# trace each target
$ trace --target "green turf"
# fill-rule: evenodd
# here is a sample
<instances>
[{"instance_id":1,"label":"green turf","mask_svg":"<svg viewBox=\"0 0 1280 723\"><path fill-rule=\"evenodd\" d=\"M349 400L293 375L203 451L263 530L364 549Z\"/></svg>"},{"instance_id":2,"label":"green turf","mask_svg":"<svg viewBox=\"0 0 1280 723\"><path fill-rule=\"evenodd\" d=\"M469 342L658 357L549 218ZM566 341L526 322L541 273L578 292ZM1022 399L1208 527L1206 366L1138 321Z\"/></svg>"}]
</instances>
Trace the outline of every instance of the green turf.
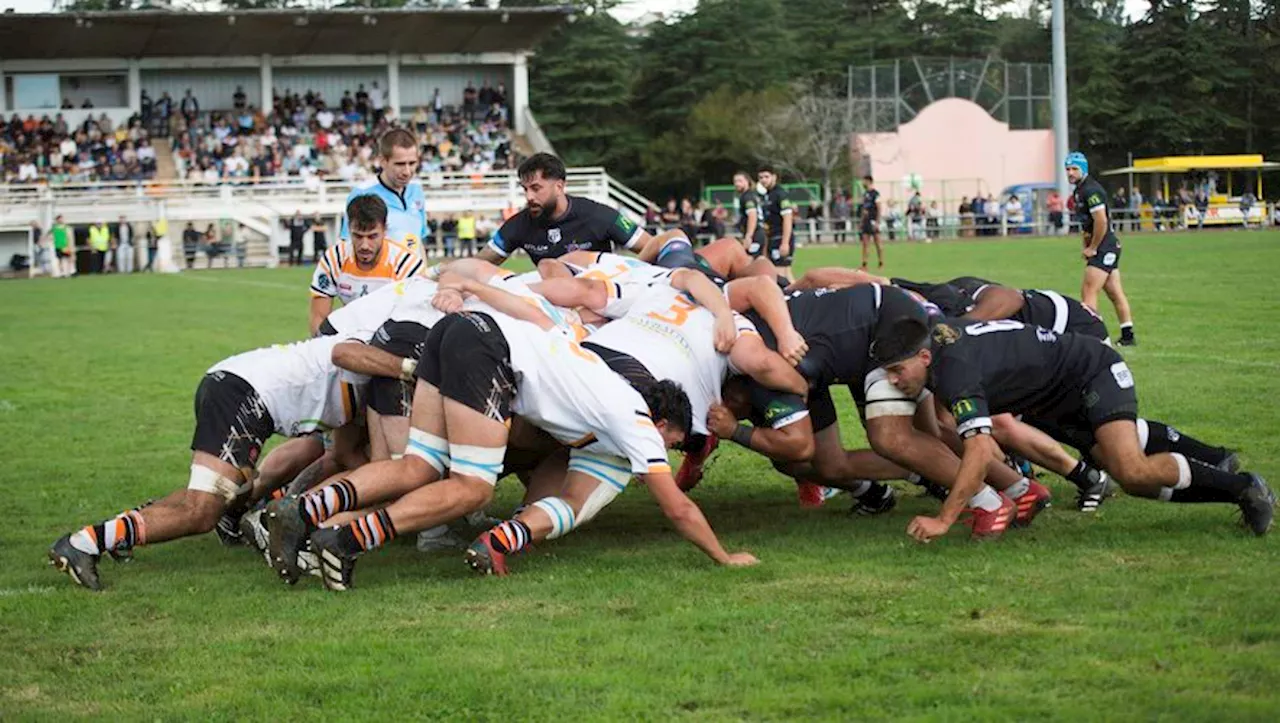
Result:
<instances>
[{"instance_id":1,"label":"green turf","mask_svg":"<svg viewBox=\"0 0 1280 723\"><path fill-rule=\"evenodd\" d=\"M750 549L763 563L746 570L717 569L670 528L642 490L632 490L587 528L516 560L510 579L473 579L456 554L424 556L401 544L361 560L355 592L328 594L312 579L287 589L246 549L223 549L212 535L140 550L132 566L102 563L107 592L91 595L45 566L45 548L60 534L186 484L193 390L208 365L236 352L305 334L307 279L300 269L0 283L0 486L7 502L0 542L0 718L227 719L599 719L1276 720L1280 711L1280 545L1241 533L1230 507L1170 505L1120 497L1090 519L1073 512L1069 485L1050 477L1060 503L1028 529L991 544L971 544L960 529L928 547L912 543L903 532L911 515L936 509L909 489L895 514L870 520L846 517L847 502L811 513L798 509L793 488L761 459L723 449L696 497L730 549ZM1202 438L1239 447L1248 467L1280 481L1280 336L1273 325L1280 316L1280 233L1205 233L1126 238L1123 267L1143 346L1128 352L1146 417L1167 420ZM888 272L925 279L975 273L1015 285L1051 287L1077 295L1081 268L1075 239L890 246ZM800 250L800 266L852 262L857 256L847 247ZM862 444L846 398L839 393L845 441ZM518 493L507 481L494 511L508 513Z\"/></svg>"}]
</instances>

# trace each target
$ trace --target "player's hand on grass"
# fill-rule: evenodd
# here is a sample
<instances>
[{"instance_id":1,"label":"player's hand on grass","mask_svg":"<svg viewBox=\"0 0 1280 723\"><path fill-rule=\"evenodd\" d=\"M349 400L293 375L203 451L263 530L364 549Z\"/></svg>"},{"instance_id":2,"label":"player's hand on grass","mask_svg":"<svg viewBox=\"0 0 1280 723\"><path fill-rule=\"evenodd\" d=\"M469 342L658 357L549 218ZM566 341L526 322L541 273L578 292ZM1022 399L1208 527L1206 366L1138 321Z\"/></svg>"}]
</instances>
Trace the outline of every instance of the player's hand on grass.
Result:
<instances>
[{"instance_id":1,"label":"player's hand on grass","mask_svg":"<svg viewBox=\"0 0 1280 723\"><path fill-rule=\"evenodd\" d=\"M950 525L937 518L922 516L915 516L907 527L908 534L918 541L926 543L937 537L945 535L950 530Z\"/></svg>"},{"instance_id":2,"label":"player's hand on grass","mask_svg":"<svg viewBox=\"0 0 1280 723\"><path fill-rule=\"evenodd\" d=\"M724 314L716 317L713 334L714 346L717 351L723 354L728 354L731 350L736 339L737 334L735 322L732 314Z\"/></svg>"},{"instance_id":3,"label":"player's hand on grass","mask_svg":"<svg viewBox=\"0 0 1280 723\"><path fill-rule=\"evenodd\" d=\"M759 561L755 556L747 552L738 552L736 553L729 553L724 565L732 567L739 567L757 565Z\"/></svg>"},{"instance_id":4,"label":"player's hand on grass","mask_svg":"<svg viewBox=\"0 0 1280 723\"><path fill-rule=\"evenodd\" d=\"M793 329L788 332L784 332L778 339L778 353L790 364L794 367L802 361L808 350L807 342L801 334Z\"/></svg>"},{"instance_id":5,"label":"player's hand on grass","mask_svg":"<svg viewBox=\"0 0 1280 723\"><path fill-rule=\"evenodd\" d=\"M736 428L738 422L733 413L726 406L716 403L709 408L706 425L709 431L724 439L730 438Z\"/></svg>"}]
</instances>

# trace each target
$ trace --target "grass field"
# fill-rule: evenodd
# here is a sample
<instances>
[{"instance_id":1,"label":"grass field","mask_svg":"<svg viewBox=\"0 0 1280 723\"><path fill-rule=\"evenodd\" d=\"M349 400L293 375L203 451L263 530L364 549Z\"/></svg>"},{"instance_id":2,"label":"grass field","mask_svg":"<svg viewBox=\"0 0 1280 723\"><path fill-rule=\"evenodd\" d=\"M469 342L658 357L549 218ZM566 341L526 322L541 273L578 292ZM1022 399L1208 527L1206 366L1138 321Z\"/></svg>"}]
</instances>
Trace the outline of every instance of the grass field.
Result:
<instances>
[{"instance_id":1,"label":"grass field","mask_svg":"<svg viewBox=\"0 0 1280 723\"><path fill-rule=\"evenodd\" d=\"M186 484L194 388L207 366L236 352L305 335L306 277L289 269L0 283L0 481L8 511L0 532L0 720L36 718L203 719L577 719L1280 720L1280 539L1246 537L1226 506L1178 506L1120 497L1089 518L1074 512L1070 485L1049 476L1060 503L1028 529L991 544L970 544L961 528L928 547L912 543L903 532L911 516L937 507L908 488L893 515L851 519L846 500L818 511L801 511L792 487L763 460L724 447L695 495L728 547L751 550L763 563L752 569L718 569L670 529L644 491L632 490L585 529L515 560L512 578L475 579L456 554L425 556L404 543L363 559L351 594L329 594L312 578L286 589L248 549L223 549L212 535L139 550L133 565L101 564L107 592L91 595L45 565L45 549L59 535ZM1246 466L1280 483L1280 234L1258 232L1126 238L1124 272L1142 346L1125 353L1135 373L1144 416L1168 421L1203 439L1240 448ZM1078 296L1080 265L1075 238L892 246L888 272L925 280L974 273L1015 285L1055 288ZM853 248L802 249L799 266L857 262ZM841 423L849 446L864 440L844 395ZM493 513L504 516L518 498L517 483L504 481Z\"/></svg>"}]
</instances>

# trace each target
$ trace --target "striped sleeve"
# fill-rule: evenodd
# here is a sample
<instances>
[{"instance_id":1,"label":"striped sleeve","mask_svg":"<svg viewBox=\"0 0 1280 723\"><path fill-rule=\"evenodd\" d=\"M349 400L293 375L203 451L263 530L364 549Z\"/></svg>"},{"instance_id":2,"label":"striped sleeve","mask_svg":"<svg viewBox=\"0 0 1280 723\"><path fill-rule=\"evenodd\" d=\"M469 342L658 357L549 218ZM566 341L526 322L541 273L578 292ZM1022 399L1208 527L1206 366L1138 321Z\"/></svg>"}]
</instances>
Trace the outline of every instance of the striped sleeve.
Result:
<instances>
[{"instance_id":1,"label":"striped sleeve","mask_svg":"<svg viewBox=\"0 0 1280 723\"><path fill-rule=\"evenodd\" d=\"M311 296L316 297L326 297L331 298L337 295L337 273L341 265L337 261L341 244L327 250L315 268L311 285Z\"/></svg>"}]
</instances>

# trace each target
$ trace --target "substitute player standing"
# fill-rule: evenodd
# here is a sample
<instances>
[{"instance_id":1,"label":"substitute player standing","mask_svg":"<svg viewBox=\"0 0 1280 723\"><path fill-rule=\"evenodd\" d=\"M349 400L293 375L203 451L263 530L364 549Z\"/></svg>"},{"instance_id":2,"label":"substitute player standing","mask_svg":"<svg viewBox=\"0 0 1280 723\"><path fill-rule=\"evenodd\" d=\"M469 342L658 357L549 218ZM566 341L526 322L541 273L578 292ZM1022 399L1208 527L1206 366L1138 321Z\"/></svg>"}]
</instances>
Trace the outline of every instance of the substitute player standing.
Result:
<instances>
[{"instance_id":1,"label":"substitute player standing","mask_svg":"<svg viewBox=\"0 0 1280 723\"><path fill-rule=\"evenodd\" d=\"M380 198L387 206L386 237L425 258L426 254L425 244L428 238L424 192L417 176L420 160L420 152L416 136L409 130L402 128L391 128L378 139L379 164L380 170L374 178L356 185L347 198L348 205L357 197L371 195ZM338 238L341 242L350 240L348 215L343 215Z\"/></svg>"},{"instance_id":2,"label":"substitute player standing","mask_svg":"<svg viewBox=\"0 0 1280 723\"><path fill-rule=\"evenodd\" d=\"M766 242L761 217L761 201L748 172L739 170L734 176L733 182L737 195L737 218L736 227L741 236L743 246L751 256L758 256L764 252Z\"/></svg>"},{"instance_id":3,"label":"substitute player standing","mask_svg":"<svg viewBox=\"0 0 1280 723\"><path fill-rule=\"evenodd\" d=\"M1100 183L1088 174L1088 161L1084 154L1078 151L1068 154L1065 162L1067 177L1074 186L1074 205L1083 233L1084 248L1082 254L1087 263L1082 286L1081 301L1092 310L1097 310L1097 296L1099 289L1104 290L1112 302L1120 322L1121 336L1118 343L1122 346L1136 346L1131 309L1123 289L1119 267L1121 245L1117 236L1111 228L1107 193Z\"/></svg>"},{"instance_id":4,"label":"substitute player standing","mask_svg":"<svg viewBox=\"0 0 1280 723\"><path fill-rule=\"evenodd\" d=\"M768 228L768 257L788 280L792 279L791 269L793 249L794 204L788 197L785 189L778 185L778 175L772 167L762 167L758 173L759 182L767 190L760 202L761 214Z\"/></svg>"},{"instance_id":5,"label":"substitute player standing","mask_svg":"<svg viewBox=\"0 0 1280 723\"><path fill-rule=\"evenodd\" d=\"M879 191L874 188L874 181L872 176L868 175L863 177L864 192L860 207L859 215L860 219L861 266L864 270L868 268L869 254L868 241L874 241L879 269L884 267L882 246L879 234L879 224L881 216L881 204Z\"/></svg>"}]
</instances>

